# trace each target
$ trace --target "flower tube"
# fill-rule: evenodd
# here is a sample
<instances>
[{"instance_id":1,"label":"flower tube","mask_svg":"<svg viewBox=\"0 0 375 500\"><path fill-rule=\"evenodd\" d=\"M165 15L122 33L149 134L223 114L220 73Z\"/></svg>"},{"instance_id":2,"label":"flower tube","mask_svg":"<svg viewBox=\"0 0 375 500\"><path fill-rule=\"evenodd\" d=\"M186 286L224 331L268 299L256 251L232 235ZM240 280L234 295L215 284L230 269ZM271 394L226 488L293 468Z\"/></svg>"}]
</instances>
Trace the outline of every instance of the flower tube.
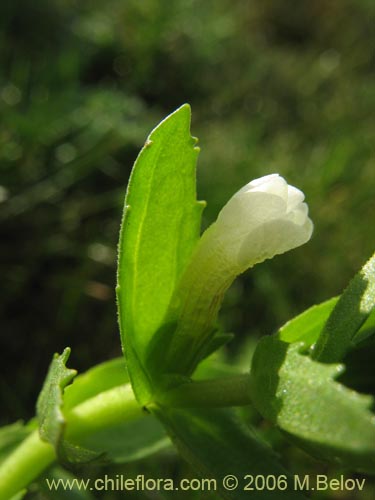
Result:
<instances>
[{"instance_id":1,"label":"flower tube","mask_svg":"<svg viewBox=\"0 0 375 500\"><path fill-rule=\"evenodd\" d=\"M165 356L162 361L168 372L191 373L199 361L210 348L209 343L214 338L216 318L225 292L238 275L256 264L304 244L310 239L314 227L308 215L308 207L304 200L303 192L289 184L279 174L271 174L249 182L230 199L220 212L216 220L203 234L196 247L189 264L183 275L172 300L167 316L167 323L171 326L164 339Z\"/></svg>"},{"instance_id":2,"label":"flower tube","mask_svg":"<svg viewBox=\"0 0 375 500\"><path fill-rule=\"evenodd\" d=\"M208 251L208 246L219 246L224 258L237 274L264 260L285 252L306 243L311 237L313 225L308 216L308 208L302 191L290 185L278 174L271 174L249 182L232 197L220 212L216 221L206 232L202 239L212 240L203 242Z\"/></svg>"}]
</instances>

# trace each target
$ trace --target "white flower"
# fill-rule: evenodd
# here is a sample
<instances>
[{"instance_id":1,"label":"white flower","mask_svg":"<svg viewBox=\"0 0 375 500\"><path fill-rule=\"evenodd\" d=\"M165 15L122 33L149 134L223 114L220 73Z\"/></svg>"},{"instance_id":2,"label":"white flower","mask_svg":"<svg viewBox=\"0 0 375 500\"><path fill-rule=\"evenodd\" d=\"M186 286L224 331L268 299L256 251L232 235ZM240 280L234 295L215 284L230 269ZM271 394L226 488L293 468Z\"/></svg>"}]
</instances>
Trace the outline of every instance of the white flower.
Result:
<instances>
[{"instance_id":1,"label":"white flower","mask_svg":"<svg viewBox=\"0 0 375 500\"><path fill-rule=\"evenodd\" d=\"M313 225L308 216L308 208L304 200L304 194L298 189L290 185L278 174L273 174L252 181L237 192L222 209L217 219L203 234L180 281L167 313L168 323L177 327L164 343L168 346L164 363L166 370L172 373L191 373L200 358L196 355L205 351L213 338L217 315L225 292L238 275L256 264L304 244L311 238Z\"/></svg>"},{"instance_id":2,"label":"white flower","mask_svg":"<svg viewBox=\"0 0 375 500\"><path fill-rule=\"evenodd\" d=\"M252 181L246 185L235 194L222 209L215 223L208 229L203 237L207 249L207 239L211 240L211 244L217 247L215 253L222 252L222 258L228 264L238 268L237 272L241 272L264 260L285 252L306 243L311 237L313 225L308 216L308 208L302 191L290 185L278 174L271 174Z\"/></svg>"}]
</instances>

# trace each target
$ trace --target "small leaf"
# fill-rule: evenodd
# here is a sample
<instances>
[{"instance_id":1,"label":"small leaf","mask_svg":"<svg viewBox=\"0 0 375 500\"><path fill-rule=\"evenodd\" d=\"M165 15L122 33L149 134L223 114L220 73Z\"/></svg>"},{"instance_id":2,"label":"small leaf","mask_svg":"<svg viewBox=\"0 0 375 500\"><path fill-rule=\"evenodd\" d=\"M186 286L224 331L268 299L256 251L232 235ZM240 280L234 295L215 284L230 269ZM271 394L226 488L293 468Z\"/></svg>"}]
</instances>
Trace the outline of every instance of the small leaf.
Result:
<instances>
[{"instance_id":1,"label":"small leaf","mask_svg":"<svg viewBox=\"0 0 375 500\"><path fill-rule=\"evenodd\" d=\"M65 387L71 383L76 374L75 370L66 368L66 363L70 354L70 348L66 348L61 355L55 354L51 364L45 381L37 402L37 416L39 424L39 431L41 439L48 442L54 446L59 460L67 464L72 463L88 463L98 458L98 454L89 450L83 449L66 441L63 436L66 424L66 422L63 412L63 395Z\"/></svg>"},{"instance_id":2,"label":"small leaf","mask_svg":"<svg viewBox=\"0 0 375 500\"><path fill-rule=\"evenodd\" d=\"M83 402L113 388L127 384L128 378L125 363L123 358L114 359L100 364L75 378L73 383L64 388L64 385L75 372L64 367L70 351L65 350L62 356L54 357L46 383L49 387L48 391L44 388L42 392L47 399L47 408L43 399L38 403L39 411L44 417L44 421L50 426L44 435L57 448L60 459L67 465L91 462L97 458L105 456L106 461L112 461L120 463L141 459L166 447L170 444L163 428L157 420L148 415L134 421L126 422L106 428L98 430L93 434L75 436L73 443L64 438L65 429L69 422L69 410Z\"/></svg>"},{"instance_id":3,"label":"small leaf","mask_svg":"<svg viewBox=\"0 0 375 500\"><path fill-rule=\"evenodd\" d=\"M70 348L66 348L62 355L55 354L42 389L37 402L37 414L39 425L39 431L42 439L55 445L59 442L62 434L65 421L62 411L63 401L63 392L65 387L71 383L77 372L75 370L66 368L66 363L70 354Z\"/></svg>"},{"instance_id":4,"label":"small leaf","mask_svg":"<svg viewBox=\"0 0 375 500\"><path fill-rule=\"evenodd\" d=\"M194 147L196 142L190 135L190 106L184 105L165 119L151 133L138 157L133 169L127 192L119 245L118 280L117 290L120 328L122 341L132 382L137 398L144 404L148 402L152 389L145 361L146 352L151 340L161 325L175 286L191 254L193 248L199 236L202 205L196 202L195 167L199 148Z\"/></svg>"},{"instance_id":5,"label":"small leaf","mask_svg":"<svg viewBox=\"0 0 375 500\"><path fill-rule=\"evenodd\" d=\"M199 409L185 409L159 408L153 409L163 423L182 456L198 474L207 479L212 478L216 480L217 488L216 492L219 497L230 500L238 500L251 498L255 500L284 500L304 499L302 495L293 489L293 484L286 470L280 465L274 452L254 434L235 419L234 415L230 410L214 409L207 410ZM245 476L250 475L274 475L278 477L284 474L289 487L284 491L269 491L265 490L250 492L243 489L248 482ZM223 481L226 475L234 475L238 478L239 486L231 491L223 487Z\"/></svg>"},{"instance_id":6,"label":"small leaf","mask_svg":"<svg viewBox=\"0 0 375 500\"><path fill-rule=\"evenodd\" d=\"M304 341L305 345L309 346L315 343L320 334L329 315L338 301L338 297L334 297L322 303L311 307L282 326L278 332L280 340L289 343L300 341Z\"/></svg>"},{"instance_id":7,"label":"small leaf","mask_svg":"<svg viewBox=\"0 0 375 500\"><path fill-rule=\"evenodd\" d=\"M375 253L349 284L347 288L343 293L328 319L326 324L321 334L314 347L312 354L313 358L322 362L329 363L338 362L342 360L345 355L356 343L356 334L371 313L375 307Z\"/></svg>"},{"instance_id":8,"label":"small leaf","mask_svg":"<svg viewBox=\"0 0 375 500\"><path fill-rule=\"evenodd\" d=\"M366 472L375 472L375 418L369 409L372 403L372 397L359 394L338 383L335 379L343 370L342 365L330 365L319 363L300 353L303 343L289 344L281 341L275 336L261 339L254 355L251 374L252 380L252 397L254 404L263 417L273 422L305 448L315 455L328 460L334 460L349 468Z\"/></svg>"}]
</instances>

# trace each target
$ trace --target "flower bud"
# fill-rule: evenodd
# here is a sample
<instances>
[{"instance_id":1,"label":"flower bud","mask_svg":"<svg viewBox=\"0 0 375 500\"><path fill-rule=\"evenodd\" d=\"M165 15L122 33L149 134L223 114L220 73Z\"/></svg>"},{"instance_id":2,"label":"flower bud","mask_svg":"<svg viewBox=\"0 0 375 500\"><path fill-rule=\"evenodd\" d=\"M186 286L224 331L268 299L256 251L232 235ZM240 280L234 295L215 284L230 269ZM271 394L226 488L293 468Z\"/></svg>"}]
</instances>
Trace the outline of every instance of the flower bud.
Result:
<instances>
[{"instance_id":1,"label":"flower bud","mask_svg":"<svg viewBox=\"0 0 375 500\"><path fill-rule=\"evenodd\" d=\"M242 272L252 266L274 256L285 252L306 243L311 237L313 225L308 216L308 209L307 204L303 202L304 194L298 189L289 185L279 174L271 174L252 181L246 185L235 194L222 209L216 221L209 229L209 237L212 241L213 245L217 245L227 261L237 268L237 273Z\"/></svg>"},{"instance_id":2,"label":"flower bud","mask_svg":"<svg viewBox=\"0 0 375 500\"><path fill-rule=\"evenodd\" d=\"M165 348L163 363L167 372L188 374L192 372L199 361L210 348L210 343L213 339L217 316L224 294L237 275L256 264L301 245L310 239L314 227L308 216L308 208L304 200L304 194L298 189L290 185L278 174L272 174L252 181L239 190L222 209L217 219L204 233L198 243L176 290L167 313L166 322L175 326L166 333L166 337L163 341Z\"/></svg>"}]
</instances>

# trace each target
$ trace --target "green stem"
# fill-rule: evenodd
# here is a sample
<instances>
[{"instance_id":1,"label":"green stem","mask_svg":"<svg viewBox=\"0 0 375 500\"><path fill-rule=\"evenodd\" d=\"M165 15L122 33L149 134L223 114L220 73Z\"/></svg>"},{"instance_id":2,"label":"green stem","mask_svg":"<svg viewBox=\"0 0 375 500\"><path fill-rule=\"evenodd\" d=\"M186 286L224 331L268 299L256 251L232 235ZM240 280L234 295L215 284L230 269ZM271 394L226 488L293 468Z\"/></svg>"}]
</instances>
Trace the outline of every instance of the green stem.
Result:
<instances>
[{"instance_id":1,"label":"green stem","mask_svg":"<svg viewBox=\"0 0 375 500\"><path fill-rule=\"evenodd\" d=\"M111 427L120 423L133 420L144 415L142 408L135 399L130 384L125 384L101 393L94 397L87 400L70 410L66 416L66 428L65 437L70 441L75 443L85 436L94 434L102 429ZM243 406L251 403L249 375L243 374L214 380L203 380L184 384L161 395L158 399L158 403L175 407L210 407ZM34 431L22 442L0 466L0 499L7 500L26 487L54 462L56 455L53 447L40 439L38 431Z\"/></svg>"},{"instance_id":2,"label":"green stem","mask_svg":"<svg viewBox=\"0 0 375 500\"><path fill-rule=\"evenodd\" d=\"M202 380L183 384L166 392L158 398L159 402L167 406L176 407L186 407L190 408L199 407L219 407L242 406L251 404L250 376L247 373L233 376L211 380Z\"/></svg>"},{"instance_id":3,"label":"green stem","mask_svg":"<svg viewBox=\"0 0 375 500\"><path fill-rule=\"evenodd\" d=\"M92 434L101 429L141 417L144 413L134 397L129 383L109 390L87 400L73 408L66 416L67 424L65 437L74 442L84 435ZM55 460L56 456L53 447L40 439L38 431L34 431L3 461L0 467L0 499L5 500L9 499L23 489L35 479Z\"/></svg>"},{"instance_id":4,"label":"green stem","mask_svg":"<svg viewBox=\"0 0 375 500\"><path fill-rule=\"evenodd\" d=\"M23 489L30 483L46 468L54 461L55 455L53 448L51 445L40 440L38 431L34 431L21 443L1 465L0 470L0 498L4 500L9 499Z\"/></svg>"},{"instance_id":5,"label":"green stem","mask_svg":"<svg viewBox=\"0 0 375 500\"><path fill-rule=\"evenodd\" d=\"M70 440L75 440L87 435L93 434L102 429L111 427L117 424L135 419L144 415L142 409L136 400L130 384L126 384L103 392L94 397L87 400L73 408L67 415L67 427L65 437Z\"/></svg>"}]
</instances>

